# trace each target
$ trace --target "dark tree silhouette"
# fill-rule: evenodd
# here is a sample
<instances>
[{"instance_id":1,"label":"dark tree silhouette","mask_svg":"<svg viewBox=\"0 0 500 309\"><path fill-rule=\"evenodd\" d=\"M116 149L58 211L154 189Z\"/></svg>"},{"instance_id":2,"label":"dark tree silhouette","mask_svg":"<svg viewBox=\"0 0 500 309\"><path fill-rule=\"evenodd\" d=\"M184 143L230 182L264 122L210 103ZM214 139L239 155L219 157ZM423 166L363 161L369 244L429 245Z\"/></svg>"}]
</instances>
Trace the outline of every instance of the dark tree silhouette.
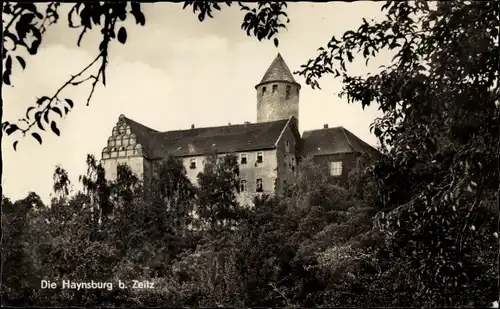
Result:
<instances>
[{"instance_id":1,"label":"dark tree silhouette","mask_svg":"<svg viewBox=\"0 0 500 309\"><path fill-rule=\"evenodd\" d=\"M385 234L388 252L393 252L392 269L402 274L394 284L384 284L388 294L401 295L398 306L460 306L467 305L486 306L498 297L498 268L491 265L498 262L498 240L494 233L498 228L498 164L500 121L498 82L499 78L498 28L500 7L497 1L442 1L438 2L416 1L389 1L383 7L387 17L379 22L365 20L356 31L346 31L340 39L333 37L327 46L319 49L319 55L303 66L300 73L313 88L319 88L319 79L327 73L342 78L344 96L351 102L361 103L362 107L377 103L384 116L375 121L372 128L385 150L385 156L367 171L371 179L370 186L377 193L372 201L380 212L376 219ZM380 73L367 76L353 76L345 66L359 53L367 62L384 49L395 51L395 57ZM390 286L399 286L391 291Z\"/></svg>"}]
</instances>

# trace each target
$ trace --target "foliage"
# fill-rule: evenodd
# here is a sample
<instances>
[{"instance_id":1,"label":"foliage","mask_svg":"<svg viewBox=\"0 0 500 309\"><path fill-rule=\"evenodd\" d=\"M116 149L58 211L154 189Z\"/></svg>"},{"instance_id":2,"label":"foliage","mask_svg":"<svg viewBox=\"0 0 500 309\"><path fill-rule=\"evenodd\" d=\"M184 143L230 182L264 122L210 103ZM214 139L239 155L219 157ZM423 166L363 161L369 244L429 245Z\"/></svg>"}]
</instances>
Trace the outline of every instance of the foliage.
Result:
<instances>
[{"instance_id":1,"label":"foliage","mask_svg":"<svg viewBox=\"0 0 500 309\"><path fill-rule=\"evenodd\" d=\"M127 29L123 24L127 18L134 18L136 24L144 26L147 21L139 2L116 1L106 2L83 2L79 1L72 5L67 17L69 28L81 29L76 43L79 46L86 33L96 29L100 30L101 38L96 57L79 72L73 74L54 94L42 96L36 99L36 104L27 108L25 117L14 123L7 121L2 122L2 130L8 135L18 132L24 136L30 133L41 145L42 141L41 133L49 128L56 136L60 136L57 117L62 118L70 112L75 103L70 98L64 97L64 91L71 86L78 86L85 83L91 82L91 89L85 104L89 105L96 87L99 82L106 86L106 68L109 62L109 45L116 40L122 44L126 44L128 37ZM12 86L11 77L13 73L14 57L24 71L27 62L18 51L17 47L22 47L32 56L37 54L47 28L60 20L59 12L60 8L60 2L49 2L44 6L21 2L17 3L2 2L3 13L4 35L2 58L4 67L2 78L3 85ZM260 2L252 8L238 1L241 11L246 12L241 27L250 36L254 36L260 41L264 39L273 39L274 44L278 47L279 41L277 37L280 28L285 28L289 20L285 12L286 2ZM211 1L185 1L183 8L191 7L201 23L208 17L213 18L212 10L222 10L219 2ZM17 147L17 139L12 143L15 150ZM225 2L226 6L231 6L232 2Z\"/></svg>"},{"instance_id":2,"label":"foliage","mask_svg":"<svg viewBox=\"0 0 500 309\"><path fill-rule=\"evenodd\" d=\"M380 22L364 22L358 30L345 33L340 41L335 38L301 72L313 87L317 87L319 78L326 73L338 75L344 82L344 96L363 105L378 104L385 115L372 126L384 148L384 154L373 164L351 174L349 189L339 188L309 159L303 160L297 169L296 180L281 195L256 197L252 208L244 209L237 204L238 166L235 156L210 156L197 179L197 187L190 183L181 161L170 157L156 166L149 192L127 166L118 166L117 180L109 181L97 161L89 155L87 175L81 177L85 190L69 197L67 173L58 166L54 179L54 189L58 194L46 208L35 194L14 203L4 198L2 202L3 222L2 263L5 277L2 282L2 295L6 304L78 305L93 306L286 306L391 306L418 307L441 306L486 306L497 299L498 257L498 211L497 207L499 124L498 113L498 72L494 66L498 61L498 2L397 2L385 4L386 19ZM128 289L67 291L33 288L41 278L109 281L139 279L156 282L157 288L145 291ZM345 63L360 51L365 59L371 59L385 47L398 53L392 63L378 74L370 76L350 76ZM210 7L218 11L216 2L189 2L195 11L211 17Z\"/></svg>"},{"instance_id":3,"label":"foliage","mask_svg":"<svg viewBox=\"0 0 500 309\"><path fill-rule=\"evenodd\" d=\"M1 205L2 215L2 238L1 255L2 275L1 290L2 306L6 304L22 306L28 304L24 301L31 297L32 293L30 277L36 274L34 265L34 261L31 257L29 244L32 229L30 227L30 212L43 210L45 207L39 196L31 191L26 198L13 203L7 198L3 196Z\"/></svg>"},{"instance_id":4,"label":"foliage","mask_svg":"<svg viewBox=\"0 0 500 309\"><path fill-rule=\"evenodd\" d=\"M424 1L408 2L388 2L384 6L386 19L379 22L364 21L357 31L347 31L339 41L334 37L315 59L308 62L300 73L313 88L319 87L318 80L325 74L332 74L343 79L343 94L351 102L359 102L363 107L376 103L385 115L375 121L373 128L387 154L364 175L372 187L373 206L380 210L377 221L384 231L388 250L395 252L390 261L400 260L398 269L408 275L406 280L397 282L401 302L395 305L449 306L470 305L483 306L498 298L495 292L497 271L491 269L497 253L492 248L498 247L498 241L494 236L498 211L494 206L498 180L499 109L498 100L498 35L499 9L497 1L451 1L431 3ZM368 61L386 48L396 53L392 63L378 74L366 76L351 76L346 66L358 52ZM401 292L403 284L412 296ZM483 293L477 291L484 286Z\"/></svg>"},{"instance_id":5,"label":"foliage","mask_svg":"<svg viewBox=\"0 0 500 309\"><path fill-rule=\"evenodd\" d=\"M199 219L200 226L207 229L215 235L227 229L231 229L237 224L240 214L240 206L237 200L237 195L239 188L239 171L238 158L234 155L227 155L219 156L215 154L207 157L203 170L197 175L199 189L197 195L197 205L196 212Z\"/></svg>"}]
</instances>

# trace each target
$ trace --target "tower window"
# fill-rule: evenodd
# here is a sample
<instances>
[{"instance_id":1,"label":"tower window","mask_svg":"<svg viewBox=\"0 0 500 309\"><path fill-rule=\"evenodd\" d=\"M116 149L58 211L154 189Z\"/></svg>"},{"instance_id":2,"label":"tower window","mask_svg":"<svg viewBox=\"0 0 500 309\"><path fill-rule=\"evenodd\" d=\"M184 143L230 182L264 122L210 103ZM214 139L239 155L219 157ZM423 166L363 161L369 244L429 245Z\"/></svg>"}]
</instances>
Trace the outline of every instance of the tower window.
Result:
<instances>
[{"instance_id":1,"label":"tower window","mask_svg":"<svg viewBox=\"0 0 500 309\"><path fill-rule=\"evenodd\" d=\"M272 86L272 92L275 93L278 89L278 84L277 86L276 84Z\"/></svg>"},{"instance_id":2,"label":"tower window","mask_svg":"<svg viewBox=\"0 0 500 309\"><path fill-rule=\"evenodd\" d=\"M291 88L288 84L286 87L286 99L289 99L290 98L290 94Z\"/></svg>"},{"instance_id":3,"label":"tower window","mask_svg":"<svg viewBox=\"0 0 500 309\"><path fill-rule=\"evenodd\" d=\"M247 154L241 154L241 159L240 163L243 164L247 164Z\"/></svg>"},{"instance_id":4,"label":"tower window","mask_svg":"<svg viewBox=\"0 0 500 309\"><path fill-rule=\"evenodd\" d=\"M240 180L240 192L246 192L247 190L247 181L245 180Z\"/></svg>"},{"instance_id":5,"label":"tower window","mask_svg":"<svg viewBox=\"0 0 500 309\"><path fill-rule=\"evenodd\" d=\"M342 163L341 161L337 161L335 162L331 162L330 165L330 175L334 176L338 176L342 175Z\"/></svg>"},{"instance_id":6,"label":"tower window","mask_svg":"<svg viewBox=\"0 0 500 309\"><path fill-rule=\"evenodd\" d=\"M262 163L263 161L263 152L257 152L257 163Z\"/></svg>"},{"instance_id":7,"label":"tower window","mask_svg":"<svg viewBox=\"0 0 500 309\"><path fill-rule=\"evenodd\" d=\"M260 178L256 180L256 192L263 192L263 180Z\"/></svg>"},{"instance_id":8,"label":"tower window","mask_svg":"<svg viewBox=\"0 0 500 309\"><path fill-rule=\"evenodd\" d=\"M266 91L266 89L265 85L262 89L262 93L263 95Z\"/></svg>"},{"instance_id":9,"label":"tower window","mask_svg":"<svg viewBox=\"0 0 500 309\"><path fill-rule=\"evenodd\" d=\"M288 152L290 151L290 146L289 148L290 144L289 146L289 141L285 141L285 151Z\"/></svg>"},{"instance_id":10,"label":"tower window","mask_svg":"<svg viewBox=\"0 0 500 309\"><path fill-rule=\"evenodd\" d=\"M190 164L190 169L195 169L196 167L196 159L191 159Z\"/></svg>"}]
</instances>

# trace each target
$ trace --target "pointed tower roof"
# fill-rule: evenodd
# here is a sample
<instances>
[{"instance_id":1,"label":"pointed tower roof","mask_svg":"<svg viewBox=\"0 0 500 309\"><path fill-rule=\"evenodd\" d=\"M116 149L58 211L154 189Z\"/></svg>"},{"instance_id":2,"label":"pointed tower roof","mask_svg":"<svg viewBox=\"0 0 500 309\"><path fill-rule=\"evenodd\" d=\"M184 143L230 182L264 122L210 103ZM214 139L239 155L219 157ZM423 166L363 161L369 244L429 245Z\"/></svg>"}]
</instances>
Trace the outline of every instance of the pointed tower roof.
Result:
<instances>
[{"instance_id":1,"label":"pointed tower roof","mask_svg":"<svg viewBox=\"0 0 500 309\"><path fill-rule=\"evenodd\" d=\"M278 54L269 67L263 77L259 84L259 85L263 83L275 81L285 81L293 83L297 83L294 78L290 70L281 55L278 52Z\"/></svg>"}]
</instances>

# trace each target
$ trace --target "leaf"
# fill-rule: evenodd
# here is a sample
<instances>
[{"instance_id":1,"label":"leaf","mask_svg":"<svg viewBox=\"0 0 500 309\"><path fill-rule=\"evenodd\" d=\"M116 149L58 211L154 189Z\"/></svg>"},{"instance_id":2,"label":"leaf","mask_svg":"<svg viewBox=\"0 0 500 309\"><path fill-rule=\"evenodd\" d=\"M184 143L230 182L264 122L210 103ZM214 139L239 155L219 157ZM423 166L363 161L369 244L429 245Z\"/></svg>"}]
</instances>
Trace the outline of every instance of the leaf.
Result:
<instances>
[{"instance_id":1,"label":"leaf","mask_svg":"<svg viewBox=\"0 0 500 309\"><path fill-rule=\"evenodd\" d=\"M43 96L37 100L37 104L41 105L42 104L47 100L51 99L50 98L46 96Z\"/></svg>"},{"instance_id":2,"label":"leaf","mask_svg":"<svg viewBox=\"0 0 500 309\"><path fill-rule=\"evenodd\" d=\"M40 130L45 131L45 129L44 129L40 120L40 119L39 117L36 121L37 125Z\"/></svg>"},{"instance_id":3,"label":"leaf","mask_svg":"<svg viewBox=\"0 0 500 309\"><path fill-rule=\"evenodd\" d=\"M10 77L11 71L5 70L5 71L2 77L3 83L10 86L11 84Z\"/></svg>"},{"instance_id":4,"label":"leaf","mask_svg":"<svg viewBox=\"0 0 500 309\"><path fill-rule=\"evenodd\" d=\"M60 115L61 118L63 115L61 111L58 107L52 107L51 109L55 112Z\"/></svg>"},{"instance_id":5,"label":"leaf","mask_svg":"<svg viewBox=\"0 0 500 309\"><path fill-rule=\"evenodd\" d=\"M13 124L11 124L5 131L7 135L10 135L19 129L19 127L17 125Z\"/></svg>"},{"instance_id":6,"label":"leaf","mask_svg":"<svg viewBox=\"0 0 500 309\"><path fill-rule=\"evenodd\" d=\"M275 47L278 47L279 43L279 40L276 38L274 38L274 41L273 39Z\"/></svg>"},{"instance_id":7,"label":"leaf","mask_svg":"<svg viewBox=\"0 0 500 309\"><path fill-rule=\"evenodd\" d=\"M19 141L15 141L13 144L14 151L17 151L17 148L16 150L18 142Z\"/></svg>"},{"instance_id":8,"label":"leaf","mask_svg":"<svg viewBox=\"0 0 500 309\"><path fill-rule=\"evenodd\" d=\"M35 132L31 134L40 144L42 144L42 140L40 135L37 133Z\"/></svg>"},{"instance_id":9,"label":"leaf","mask_svg":"<svg viewBox=\"0 0 500 309\"><path fill-rule=\"evenodd\" d=\"M141 24L139 25L144 26L145 24L145 18L144 14L140 11L136 11L134 14L134 10L132 13L134 16L136 20L136 24Z\"/></svg>"},{"instance_id":10,"label":"leaf","mask_svg":"<svg viewBox=\"0 0 500 309\"><path fill-rule=\"evenodd\" d=\"M25 61L22 57L18 56L16 56L16 58L21 66L23 70L24 70L26 66L26 62Z\"/></svg>"},{"instance_id":11,"label":"leaf","mask_svg":"<svg viewBox=\"0 0 500 309\"><path fill-rule=\"evenodd\" d=\"M68 104L70 107L71 108L73 108L74 104L72 100L70 99L65 99L65 100Z\"/></svg>"},{"instance_id":12,"label":"leaf","mask_svg":"<svg viewBox=\"0 0 500 309\"><path fill-rule=\"evenodd\" d=\"M118 32L117 38L120 43L125 44L125 43L127 39L127 33L125 28L123 27L121 27Z\"/></svg>"},{"instance_id":13,"label":"leaf","mask_svg":"<svg viewBox=\"0 0 500 309\"><path fill-rule=\"evenodd\" d=\"M7 57L5 66L5 70L7 71L11 71L12 65L12 59L10 55L8 56Z\"/></svg>"},{"instance_id":14,"label":"leaf","mask_svg":"<svg viewBox=\"0 0 500 309\"><path fill-rule=\"evenodd\" d=\"M41 118L42 112L36 112L35 115L35 120L37 124L40 129L40 130L44 131L44 129L41 123Z\"/></svg>"},{"instance_id":15,"label":"leaf","mask_svg":"<svg viewBox=\"0 0 500 309\"><path fill-rule=\"evenodd\" d=\"M36 108L32 106L28 108L26 112L26 118L29 119L30 117L29 116L29 112L34 109Z\"/></svg>"},{"instance_id":16,"label":"leaf","mask_svg":"<svg viewBox=\"0 0 500 309\"><path fill-rule=\"evenodd\" d=\"M46 111L44 113L44 119L46 123L49 123L48 115L49 113L50 112Z\"/></svg>"},{"instance_id":17,"label":"leaf","mask_svg":"<svg viewBox=\"0 0 500 309\"><path fill-rule=\"evenodd\" d=\"M51 123L51 128L54 133L58 136L60 136L60 132L55 122L53 120Z\"/></svg>"}]
</instances>

